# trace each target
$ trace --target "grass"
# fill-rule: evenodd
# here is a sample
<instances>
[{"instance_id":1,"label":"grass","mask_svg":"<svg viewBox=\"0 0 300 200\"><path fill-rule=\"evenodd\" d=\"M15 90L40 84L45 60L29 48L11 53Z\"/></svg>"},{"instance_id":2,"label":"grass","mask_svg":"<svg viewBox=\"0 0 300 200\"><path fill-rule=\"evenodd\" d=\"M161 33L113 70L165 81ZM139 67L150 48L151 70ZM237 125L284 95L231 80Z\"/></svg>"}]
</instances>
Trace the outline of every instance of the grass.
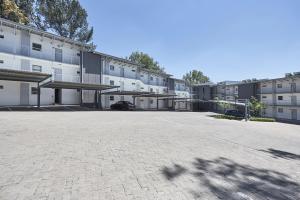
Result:
<instances>
[{"instance_id":1,"label":"grass","mask_svg":"<svg viewBox=\"0 0 300 200\"><path fill-rule=\"evenodd\" d=\"M274 122L277 121L273 118L269 118L255 117L251 117L250 120L251 121L266 122Z\"/></svg>"}]
</instances>

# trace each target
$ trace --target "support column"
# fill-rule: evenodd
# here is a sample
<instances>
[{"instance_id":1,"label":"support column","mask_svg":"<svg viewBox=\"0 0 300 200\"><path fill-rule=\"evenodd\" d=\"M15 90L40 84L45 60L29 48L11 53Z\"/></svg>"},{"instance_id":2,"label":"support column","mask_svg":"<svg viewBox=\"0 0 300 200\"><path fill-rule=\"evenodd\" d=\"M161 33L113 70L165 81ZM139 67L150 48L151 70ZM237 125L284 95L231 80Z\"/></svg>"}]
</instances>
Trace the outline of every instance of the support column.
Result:
<instances>
[{"instance_id":1,"label":"support column","mask_svg":"<svg viewBox=\"0 0 300 200\"><path fill-rule=\"evenodd\" d=\"M159 108L159 101L157 96L157 111Z\"/></svg>"},{"instance_id":2,"label":"support column","mask_svg":"<svg viewBox=\"0 0 300 200\"><path fill-rule=\"evenodd\" d=\"M40 85L38 81L37 92L37 105L39 109L40 107Z\"/></svg>"}]
</instances>

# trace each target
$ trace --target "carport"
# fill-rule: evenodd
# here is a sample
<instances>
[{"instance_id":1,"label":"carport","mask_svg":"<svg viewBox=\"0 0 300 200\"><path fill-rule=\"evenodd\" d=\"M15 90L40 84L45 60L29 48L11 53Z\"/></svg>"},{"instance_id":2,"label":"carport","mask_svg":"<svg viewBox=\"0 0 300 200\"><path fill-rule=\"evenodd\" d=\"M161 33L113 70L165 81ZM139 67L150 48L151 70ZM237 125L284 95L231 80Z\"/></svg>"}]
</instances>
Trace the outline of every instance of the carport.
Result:
<instances>
[{"instance_id":1,"label":"carport","mask_svg":"<svg viewBox=\"0 0 300 200\"><path fill-rule=\"evenodd\" d=\"M162 98L158 100L169 100L167 101L171 100L172 102L172 108L174 108L175 110L174 102L182 102L186 103L186 108L187 110L187 105L188 101L190 103L191 98L187 97L173 97L169 98L171 97L165 97L167 98Z\"/></svg>"},{"instance_id":2,"label":"carport","mask_svg":"<svg viewBox=\"0 0 300 200\"><path fill-rule=\"evenodd\" d=\"M159 109L159 100L166 100L164 99L158 99L161 98L168 98L178 96L175 94L159 94L153 93L149 93L147 94L135 95L133 96L134 100L134 105L135 103L135 98L140 97L156 98L157 110Z\"/></svg>"},{"instance_id":3,"label":"carport","mask_svg":"<svg viewBox=\"0 0 300 200\"><path fill-rule=\"evenodd\" d=\"M74 82L68 82L51 80L51 81L44 83L41 85L39 86L43 88L62 89L78 89L82 91L83 90L94 90L95 92L95 102L94 102L96 107L99 108L99 91L109 90L110 89L117 88L120 86L114 86L99 84L84 83ZM81 100L82 102L82 97Z\"/></svg>"},{"instance_id":4,"label":"carport","mask_svg":"<svg viewBox=\"0 0 300 200\"><path fill-rule=\"evenodd\" d=\"M37 83L37 94L38 92L37 98L37 102L39 108L40 105L40 83L44 81L52 76L53 75L39 72L33 72L17 70L5 69L0 69L0 80L15 81L30 82Z\"/></svg>"}]
</instances>

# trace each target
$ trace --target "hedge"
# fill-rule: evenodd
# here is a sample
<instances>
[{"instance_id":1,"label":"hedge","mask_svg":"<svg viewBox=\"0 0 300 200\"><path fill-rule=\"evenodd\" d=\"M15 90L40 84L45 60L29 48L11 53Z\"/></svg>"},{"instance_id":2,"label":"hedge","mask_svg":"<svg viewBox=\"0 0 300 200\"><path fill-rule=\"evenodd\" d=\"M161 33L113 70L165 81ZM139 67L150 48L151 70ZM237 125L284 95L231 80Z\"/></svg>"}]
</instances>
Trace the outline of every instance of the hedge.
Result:
<instances>
[{"instance_id":1,"label":"hedge","mask_svg":"<svg viewBox=\"0 0 300 200\"><path fill-rule=\"evenodd\" d=\"M265 118L253 117L249 119L251 120L250 121L267 122L273 122L277 121L273 118Z\"/></svg>"}]
</instances>

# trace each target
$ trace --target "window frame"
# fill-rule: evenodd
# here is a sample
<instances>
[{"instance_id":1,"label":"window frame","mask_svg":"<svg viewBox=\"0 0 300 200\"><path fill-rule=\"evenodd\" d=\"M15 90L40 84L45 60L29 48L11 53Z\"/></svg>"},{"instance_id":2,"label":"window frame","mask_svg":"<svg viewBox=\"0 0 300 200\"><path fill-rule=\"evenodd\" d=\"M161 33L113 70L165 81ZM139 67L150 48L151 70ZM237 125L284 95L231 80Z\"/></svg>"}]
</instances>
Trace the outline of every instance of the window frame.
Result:
<instances>
[{"instance_id":1,"label":"window frame","mask_svg":"<svg viewBox=\"0 0 300 200\"><path fill-rule=\"evenodd\" d=\"M110 65L109 67L110 71L115 71L115 66L114 65Z\"/></svg>"},{"instance_id":2,"label":"window frame","mask_svg":"<svg viewBox=\"0 0 300 200\"><path fill-rule=\"evenodd\" d=\"M37 51L42 51L42 44L37 43L33 42L32 43L32 50ZM36 47L39 46L40 46L40 48Z\"/></svg>"},{"instance_id":3,"label":"window frame","mask_svg":"<svg viewBox=\"0 0 300 200\"><path fill-rule=\"evenodd\" d=\"M32 72L42 72L42 66L38 65L32 65ZM38 67L40 68L40 70L36 70L33 68Z\"/></svg>"},{"instance_id":4,"label":"window frame","mask_svg":"<svg viewBox=\"0 0 300 200\"><path fill-rule=\"evenodd\" d=\"M277 96L277 100L280 101L284 100L283 99L283 96L281 95L279 96Z\"/></svg>"}]
</instances>

